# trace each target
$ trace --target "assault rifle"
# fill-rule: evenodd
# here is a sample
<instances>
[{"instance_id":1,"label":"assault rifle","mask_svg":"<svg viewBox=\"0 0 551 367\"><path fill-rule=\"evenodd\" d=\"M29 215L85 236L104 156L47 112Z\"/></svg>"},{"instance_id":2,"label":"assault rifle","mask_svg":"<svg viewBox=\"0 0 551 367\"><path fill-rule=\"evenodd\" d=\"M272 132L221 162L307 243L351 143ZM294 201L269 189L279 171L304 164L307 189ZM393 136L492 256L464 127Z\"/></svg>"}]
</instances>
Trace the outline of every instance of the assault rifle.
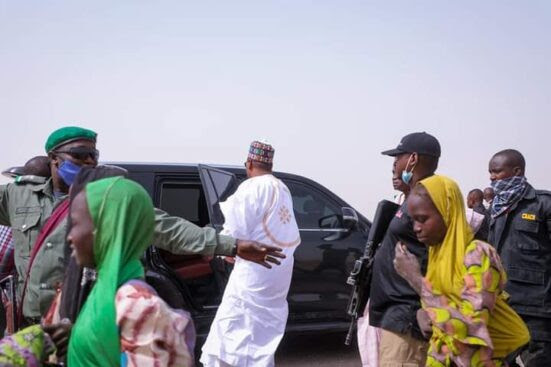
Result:
<instances>
[{"instance_id":1,"label":"assault rifle","mask_svg":"<svg viewBox=\"0 0 551 367\"><path fill-rule=\"evenodd\" d=\"M372 275L372 266L375 253L384 236L391 221L398 209L399 205L387 200L383 200L379 202L368 236L368 239L364 250L364 254L355 262L354 267L347 280L347 284L352 285L353 288L348 306L347 312L352 318L348 333L346 337L345 344L350 345L357 320L363 314L370 295L370 287Z\"/></svg>"}]
</instances>

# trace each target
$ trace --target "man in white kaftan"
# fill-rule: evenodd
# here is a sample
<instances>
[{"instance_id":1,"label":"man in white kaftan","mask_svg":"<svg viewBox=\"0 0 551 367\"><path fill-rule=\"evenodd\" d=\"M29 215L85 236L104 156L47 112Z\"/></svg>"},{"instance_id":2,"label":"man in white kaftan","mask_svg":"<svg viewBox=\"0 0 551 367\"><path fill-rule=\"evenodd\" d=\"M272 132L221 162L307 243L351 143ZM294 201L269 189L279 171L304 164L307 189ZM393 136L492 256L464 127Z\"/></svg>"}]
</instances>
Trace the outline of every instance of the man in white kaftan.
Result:
<instances>
[{"instance_id":1,"label":"man in white kaftan","mask_svg":"<svg viewBox=\"0 0 551 367\"><path fill-rule=\"evenodd\" d=\"M205 367L231 366L248 367L274 366L274 355L284 333L288 315L287 297L293 270L293 254L300 241L300 237L294 214L291 194L285 184L271 174L271 159L274 149L269 145L258 142L252 143L247 162L247 173L249 178L241 184L235 193L220 205L225 221L222 233L240 239L248 239L279 247L286 256L279 265L269 269L237 257L234 268L230 276L221 302L202 351L201 361Z\"/></svg>"}]
</instances>

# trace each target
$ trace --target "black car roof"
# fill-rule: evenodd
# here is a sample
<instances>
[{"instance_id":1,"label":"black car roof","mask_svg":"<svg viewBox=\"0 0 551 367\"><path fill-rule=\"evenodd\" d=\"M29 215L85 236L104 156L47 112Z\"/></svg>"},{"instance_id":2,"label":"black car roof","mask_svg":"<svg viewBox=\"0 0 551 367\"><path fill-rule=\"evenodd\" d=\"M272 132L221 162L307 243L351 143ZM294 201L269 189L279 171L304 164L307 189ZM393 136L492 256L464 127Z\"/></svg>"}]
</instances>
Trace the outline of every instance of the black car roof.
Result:
<instances>
[{"instance_id":1,"label":"black car roof","mask_svg":"<svg viewBox=\"0 0 551 367\"><path fill-rule=\"evenodd\" d=\"M202 163L167 163L145 162L100 162L103 164L108 164L122 167L133 173L142 173L153 172L158 174L189 173L197 173L199 164L227 171L242 177L246 175L244 166ZM327 192L331 193L333 198L339 202L342 207L352 207L336 194L317 182L303 176L278 171L274 171L274 175L279 178L289 179L301 182L305 182L323 192ZM360 212L356 210L357 214L368 220Z\"/></svg>"}]
</instances>

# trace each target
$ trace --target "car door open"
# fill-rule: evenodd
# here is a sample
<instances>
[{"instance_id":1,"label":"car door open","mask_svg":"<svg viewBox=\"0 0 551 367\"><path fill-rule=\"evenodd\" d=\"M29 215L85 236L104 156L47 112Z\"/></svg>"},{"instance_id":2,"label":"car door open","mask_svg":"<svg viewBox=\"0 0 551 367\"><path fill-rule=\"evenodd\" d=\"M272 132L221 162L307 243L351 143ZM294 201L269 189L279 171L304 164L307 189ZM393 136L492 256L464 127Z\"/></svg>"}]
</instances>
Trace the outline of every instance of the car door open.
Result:
<instances>
[{"instance_id":1,"label":"car door open","mask_svg":"<svg viewBox=\"0 0 551 367\"><path fill-rule=\"evenodd\" d=\"M219 231L221 230L224 223L224 218L220 209L219 203L226 199L237 189L238 181L236 175L230 172L215 168L207 165L199 164L198 167L200 179L204 189L207 205L207 207L211 221L211 225Z\"/></svg>"}]
</instances>

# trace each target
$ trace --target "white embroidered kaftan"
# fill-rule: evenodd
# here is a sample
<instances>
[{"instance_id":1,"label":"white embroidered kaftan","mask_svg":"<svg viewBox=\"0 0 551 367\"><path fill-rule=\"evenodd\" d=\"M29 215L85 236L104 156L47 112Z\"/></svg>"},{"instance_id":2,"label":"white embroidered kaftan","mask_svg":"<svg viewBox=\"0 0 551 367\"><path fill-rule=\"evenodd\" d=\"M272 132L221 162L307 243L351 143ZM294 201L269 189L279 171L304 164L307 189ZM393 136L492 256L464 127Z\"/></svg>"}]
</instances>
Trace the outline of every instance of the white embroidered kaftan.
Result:
<instances>
[{"instance_id":1,"label":"white embroidered kaftan","mask_svg":"<svg viewBox=\"0 0 551 367\"><path fill-rule=\"evenodd\" d=\"M295 249L300 243L300 236L294 215L291 194L283 182L272 175L268 174L248 179L242 183L234 194L220 205L225 218L225 223L222 233L238 239L253 240L269 245L281 247L286 257L279 266L273 264L272 269L267 269L257 264L237 257L220 305L202 350L201 362L207 367L229 366L250 367L274 366L274 354L284 333L288 314L287 295L291 280L294 260L293 255Z\"/></svg>"}]
</instances>

